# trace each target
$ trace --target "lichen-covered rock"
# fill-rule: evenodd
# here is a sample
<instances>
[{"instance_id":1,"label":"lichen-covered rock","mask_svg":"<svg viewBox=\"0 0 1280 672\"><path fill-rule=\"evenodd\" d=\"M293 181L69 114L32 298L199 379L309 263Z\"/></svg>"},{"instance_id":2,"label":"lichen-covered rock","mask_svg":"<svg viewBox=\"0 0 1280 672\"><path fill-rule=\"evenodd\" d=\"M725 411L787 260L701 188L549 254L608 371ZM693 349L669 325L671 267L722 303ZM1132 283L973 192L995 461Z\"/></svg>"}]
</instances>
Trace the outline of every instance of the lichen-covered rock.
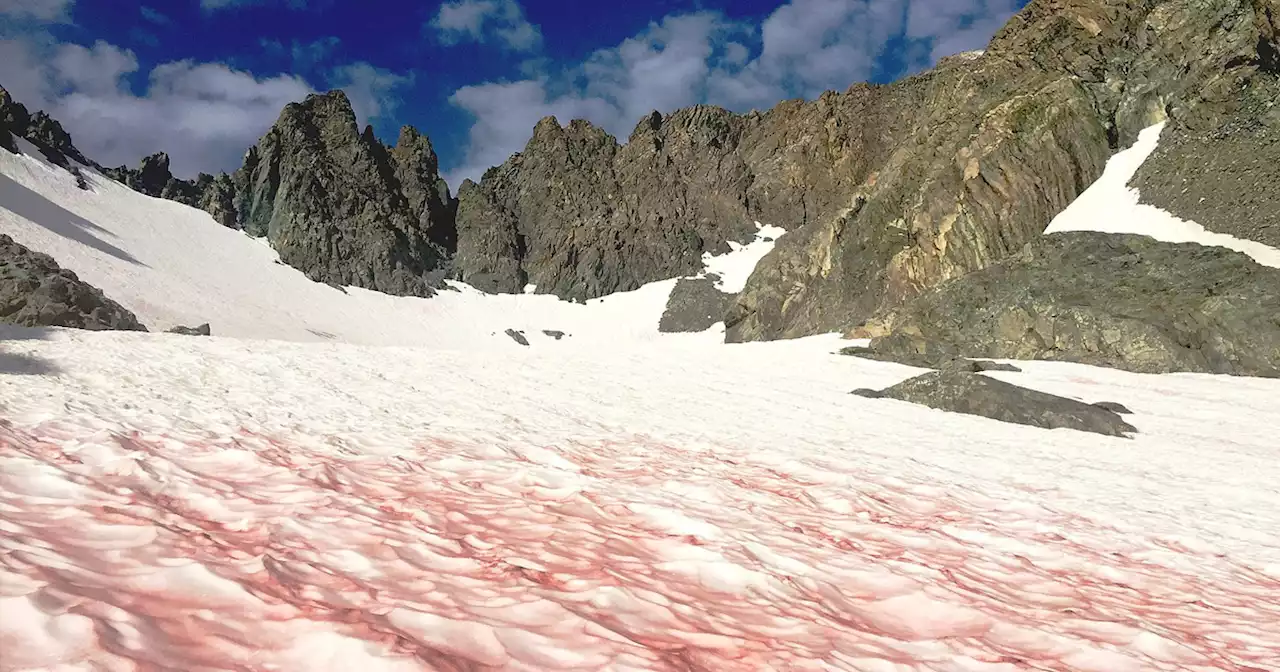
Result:
<instances>
[{"instance_id":1,"label":"lichen-covered rock","mask_svg":"<svg viewBox=\"0 0 1280 672\"><path fill-rule=\"evenodd\" d=\"M911 132L856 190L850 191L847 211L792 232L759 265L728 318L730 341L802 336L850 327L944 282L995 263L1040 234L1056 214L1098 177L1113 150L1131 141L1142 128L1166 119L1195 130L1220 126L1241 105L1239 93L1269 76L1266 63L1271 44L1262 29L1262 0L1141 0L1034 0L997 34L982 57L949 61L933 71L886 87L894 96L915 96L922 104L907 114Z\"/></svg>"},{"instance_id":2,"label":"lichen-covered rock","mask_svg":"<svg viewBox=\"0 0 1280 672\"><path fill-rule=\"evenodd\" d=\"M1223 248L1161 242L1144 236L1073 232L1039 237L1015 256L948 283L881 316L849 334L855 338L874 336L869 347L875 357L913 364L948 361L958 357L1069 361L1148 373L1195 372L1273 377L1280 376L1280 270L1262 266L1242 254Z\"/></svg>"},{"instance_id":3,"label":"lichen-covered rock","mask_svg":"<svg viewBox=\"0 0 1280 672\"><path fill-rule=\"evenodd\" d=\"M854 394L870 398L894 399L946 411L990 418L999 421L1051 429L1063 428L1121 437L1137 432L1137 428L1124 421L1117 412L1098 404L1090 404L1021 387L972 372L942 371L922 375L881 391L855 390Z\"/></svg>"},{"instance_id":4,"label":"lichen-covered rock","mask_svg":"<svg viewBox=\"0 0 1280 672\"><path fill-rule=\"evenodd\" d=\"M124 330L147 331L134 314L105 296L102 291L80 280L73 272L60 268L53 258L26 248L6 235L0 234L0 323L32 327L42 326L67 327L94 330Z\"/></svg>"},{"instance_id":5,"label":"lichen-covered rock","mask_svg":"<svg viewBox=\"0 0 1280 672\"><path fill-rule=\"evenodd\" d=\"M349 99L339 90L288 105L272 128L247 155L244 166L233 176L238 222L250 235L267 237L283 262L306 273L312 280L343 286L355 286L397 295L430 296L443 278L449 252L432 238L448 237L434 228L450 226L416 182L414 191L417 207L406 196L397 175L409 181L423 179L430 171L409 166L416 156L428 156L421 146L388 149L375 138L370 127L359 133ZM401 139L416 145L416 134Z\"/></svg>"}]
</instances>

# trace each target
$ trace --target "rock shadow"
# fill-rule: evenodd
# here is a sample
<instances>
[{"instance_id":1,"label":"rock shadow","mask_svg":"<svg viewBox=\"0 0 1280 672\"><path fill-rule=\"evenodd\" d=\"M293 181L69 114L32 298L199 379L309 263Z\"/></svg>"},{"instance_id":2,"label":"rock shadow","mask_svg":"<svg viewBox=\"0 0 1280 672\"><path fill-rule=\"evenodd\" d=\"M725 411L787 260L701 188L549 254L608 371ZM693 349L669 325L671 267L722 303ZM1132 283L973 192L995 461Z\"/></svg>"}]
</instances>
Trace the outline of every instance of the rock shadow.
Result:
<instances>
[{"instance_id":1,"label":"rock shadow","mask_svg":"<svg viewBox=\"0 0 1280 672\"><path fill-rule=\"evenodd\" d=\"M100 233L107 236L114 235L100 226L62 207L4 175L0 175L0 206L54 233L133 264L147 266L131 254L99 237Z\"/></svg>"}]
</instances>

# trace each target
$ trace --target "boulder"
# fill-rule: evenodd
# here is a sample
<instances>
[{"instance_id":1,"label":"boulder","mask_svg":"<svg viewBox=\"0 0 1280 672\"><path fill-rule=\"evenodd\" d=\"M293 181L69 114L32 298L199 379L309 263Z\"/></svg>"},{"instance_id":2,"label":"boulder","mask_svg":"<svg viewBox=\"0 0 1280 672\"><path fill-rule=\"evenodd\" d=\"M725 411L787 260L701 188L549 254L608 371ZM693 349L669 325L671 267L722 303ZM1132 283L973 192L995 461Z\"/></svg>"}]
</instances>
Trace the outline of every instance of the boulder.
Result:
<instances>
[{"instance_id":1,"label":"boulder","mask_svg":"<svg viewBox=\"0 0 1280 672\"><path fill-rule=\"evenodd\" d=\"M169 333L190 336L211 336L211 324L205 323L195 327L189 327L178 325L166 331Z\"/></svg>"},{"instance_id":2,"label":"boulder","mask_svg":"<svg viewBox=\"0 0 1280 672\"><path fill-rule=\"evenodd\" d=\"M51 256L29 250L6 235L0 234L0 323L31 327L66 327L93 330L120 330L147 331L134 314L106 296L99 289L81 281L73 272L61 268Z\"/></svg>"},{"instance_id":3,"label":"boulder","mask_svg":"<svg viewBox=\"0 0 1280 672\"><path fill-rule=\"evenodd\" d=\"M922 375L881 391L857 390L853 394L870 398L894 399L946 411L981 416L1004 422L1053 429L1063 428L1121 437L1137 432L1136 428L1125 421L1115 412L1096 404L1090 404L1021 387L975 373L956 371L940 371Z\"/></svg>"}]
</instances>

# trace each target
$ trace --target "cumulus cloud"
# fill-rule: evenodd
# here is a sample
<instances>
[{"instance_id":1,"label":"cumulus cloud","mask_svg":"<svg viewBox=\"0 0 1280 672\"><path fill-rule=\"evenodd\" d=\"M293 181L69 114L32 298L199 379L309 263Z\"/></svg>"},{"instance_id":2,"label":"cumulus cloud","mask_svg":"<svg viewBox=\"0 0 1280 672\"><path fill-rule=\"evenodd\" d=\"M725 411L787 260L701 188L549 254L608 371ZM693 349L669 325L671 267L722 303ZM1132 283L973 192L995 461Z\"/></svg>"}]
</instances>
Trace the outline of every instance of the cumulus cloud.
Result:
<instances>
[{"instance_id":1,"label":"cumulus cloud","mask_svg":"<svg viewBox=\"0 0 1280 672\"><path fill-rule=\"evenodd\" d=\"M310 80L298 75L261 76L220 63L201 63L190 60L161 63L145 73L145 86L134 87L141 66L133 51L101 40L88 46L58 41L44 25L55 19L31 20L11 30L0 30L0 81L15 98L33 110L43 109L63 124L84 154L105 165L134 165L145 155L161 151L169 153L173 172L181 177L193 177L196 173L236 169L244 154L273 124L285 106L317 91ZM316 67L309 69L316 83L345 89L362 124L394 112L400 90L413 79L364 62L335 63L336 37L310 43L294 43L291 55L295 61L305 60Z\"/></svg>"},{"instance_id":2,"label":"cumulus cloud","mask_svg":"<svg viewBox=\"0 0 1280 672\"><path fill-rule=\"evenodd\" d=\"M640 117L655 109L665 113L691 104L710 103L741 111L767 107L790 97L812 98L829 89L843 90L855 82L872 79L888 45L893 44L907 71L927 67L943 56L979 47L1018 9L1019 0L789 0L757 25L733 21L717 11L669 15L616 46L597 51L581 63L524 74L522 80L481 83L456 90L449 102L474 117L463 162L447 176L455 186L463 179L476 177L524 147L538 118L553 114L563 123L583 117L624 139ZM484 14L474 7L494 5L495 0L464 0L448 18L458 35L484 35Z\"/></svg>"},{"instance_id":3,"label":"cumulus cloud","mask_svg":"<svg viewBox=\"0 0 1280 672\"><path fill-rule=\"evenodd\" d=\"M396 73L386 69L376 67L366 62L357 62L336 67L328 76L328 83L331 87L343 89L350 100L360 125L368 123L372 120L387 117L397 109L400 99L397 91L413 83L413 77Z\"/></svg>"},{"instance_id":4,"label":"cumulus cloud","mask_svg":"<svg viewBox=\"0 0 1280 672\"><path fill-rule=\"evenodd\" d=\"M449 45L469 42L480 43L494 43L511 50L524 52L533 51L541 47L542 37L540 29L525 18L523 8L514 0L458 0L444 3L430 23L442 43Z\"/></svg>"},{"instance_id":5,"label":"cumulus cloud","mask_svg":"<svg viewBox=\"0 0 1280 672\"><path fill-rule=\"evenodd\" d=\"M138 70L138 61L131 51L100 41L89 47L73 44L52 44L35 41L5 40L0 41L0 78L17 99L33 109L44 109L64 124L83 153L106 165L133 164L146 154L162 151L170 153L174 173L189 177L198 172L237 167L245 150L269 128L285 105L314 91L311 86L300 78L284 75L263 78L216 63L172 62L155 67L149 74L144 94L133 94L124 79Z\"/></svg>"},{"instance_id":6,"label":"cumulus cloud","mask_svg":"<svg viewBox=\"0 0 1280 672\"><path fill-rule=\"evenodd\" d=\"M0 0L0 15L21 19L25 18L47 22L60 22L69 20L71 10L74 4L74 0Z\"/></svg>"}]
</instances>

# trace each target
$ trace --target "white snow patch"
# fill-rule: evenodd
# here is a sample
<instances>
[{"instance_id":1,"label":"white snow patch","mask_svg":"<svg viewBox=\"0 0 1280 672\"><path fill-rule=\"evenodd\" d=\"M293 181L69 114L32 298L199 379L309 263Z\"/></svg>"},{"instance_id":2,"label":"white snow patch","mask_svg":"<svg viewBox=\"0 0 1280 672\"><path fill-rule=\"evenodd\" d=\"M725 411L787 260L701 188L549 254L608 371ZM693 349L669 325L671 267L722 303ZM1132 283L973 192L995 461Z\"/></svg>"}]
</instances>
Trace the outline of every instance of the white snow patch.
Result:
<instances>
[{"instance_id":1,"label":"white snow patch","mask_svg":"<svg viewBox=\"0 0 1280 672\"><path fill-rule=\"evenodd\" d=\"M744 245L733 241L728 243L732 251L721 255L704 254L703 259L705 272L695 277L705 277L709 274L719 275L719 279L715 284L717 288L726 293L733 294L741 292L758 264L774 247L778 238L786 233L785 229L771 225L764 225L756 221L757 232L753 241Z\"/></svg>"},{"instance_id":2,"label":"white snow patch","mask_svg":"<svg viewBox=\"0 0 1280 672\"><path fill-rule=\"evenodd\" d=\"M1142 130L1133 146L1116 154L1110 159L1102 176L1051 222L1045 234L1070 231L1089 231L1138 234L1173 243L1197 243L1202 245L1224 247L1246 254L1262 265L1280 268L1280 250L1261 243L1209 231L1198 223L1181 219L1162 209L1139 202L1140 190L1127 186L1135 173L1155 150L1166 121Z\"/></svg>"}]
</instances>

